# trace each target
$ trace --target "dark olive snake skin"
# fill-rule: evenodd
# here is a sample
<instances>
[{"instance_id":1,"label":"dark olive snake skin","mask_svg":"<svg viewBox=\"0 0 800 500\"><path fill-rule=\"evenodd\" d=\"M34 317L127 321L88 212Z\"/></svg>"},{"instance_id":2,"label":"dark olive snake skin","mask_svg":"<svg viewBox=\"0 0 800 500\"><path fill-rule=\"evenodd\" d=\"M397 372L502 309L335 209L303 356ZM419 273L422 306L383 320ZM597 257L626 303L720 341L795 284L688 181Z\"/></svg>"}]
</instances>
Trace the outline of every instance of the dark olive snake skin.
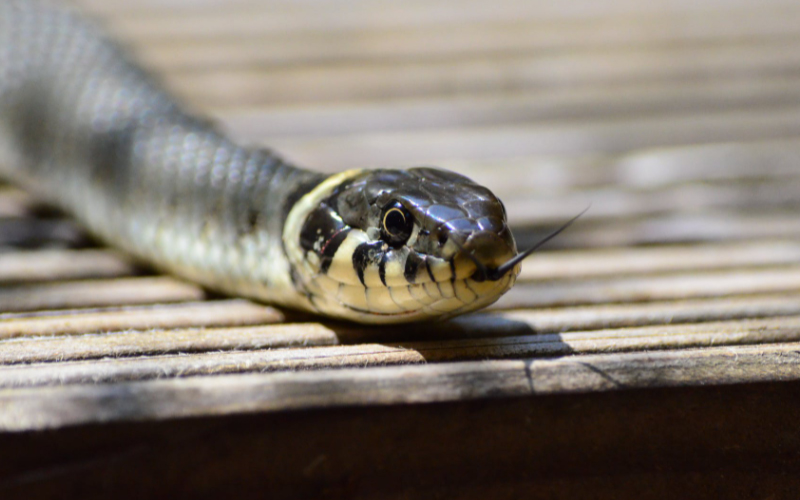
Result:
<instances>
[{"instance_id":1,"label":"dark olive snake skin","mask_svg":"<svg viewBox=\"0 0 800 500\"><path fill-rule=\"evenodd\" d=\"M291 166L269 151L244 148L234 143L205 120L190 116L153 78L130 61L126 54L78 14L43 0L0 0L0 173L74 215L97 237L159 268L223 292L361 322L389 323L451 316L489 305L512 286L519 270L516 247L501 203L490 191L455 173L427 168L403 170L353 170L328 177Z\"/></svg>"}]
</instances>

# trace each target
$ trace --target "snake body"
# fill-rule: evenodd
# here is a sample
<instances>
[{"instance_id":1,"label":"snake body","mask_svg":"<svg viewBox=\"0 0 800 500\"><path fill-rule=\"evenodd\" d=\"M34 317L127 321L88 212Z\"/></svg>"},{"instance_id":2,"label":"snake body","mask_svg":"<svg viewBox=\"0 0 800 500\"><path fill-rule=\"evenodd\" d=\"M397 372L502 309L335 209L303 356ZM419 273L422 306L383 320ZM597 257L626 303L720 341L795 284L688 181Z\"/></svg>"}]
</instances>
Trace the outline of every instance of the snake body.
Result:
<instances>
[{"instance_id":1,"label":"snake body","mask_svg":"<svg viewBox=\"0 0 800 500\"><path fill-rule=\"evenodd\" d=\"M158 83L88 21L68 9L40 0L0 0L0 173L76 216L95 236L159 268L222 292L351 320L370 323L400 322L455 315L491 304L513 285L519 270L516 247L507 223L504 206L489 190L458 174L430 168L399 170L352 170L329 176L291 166L270 151L238 146L206 120L190 115Z\"/></svg>"}]
</instances>

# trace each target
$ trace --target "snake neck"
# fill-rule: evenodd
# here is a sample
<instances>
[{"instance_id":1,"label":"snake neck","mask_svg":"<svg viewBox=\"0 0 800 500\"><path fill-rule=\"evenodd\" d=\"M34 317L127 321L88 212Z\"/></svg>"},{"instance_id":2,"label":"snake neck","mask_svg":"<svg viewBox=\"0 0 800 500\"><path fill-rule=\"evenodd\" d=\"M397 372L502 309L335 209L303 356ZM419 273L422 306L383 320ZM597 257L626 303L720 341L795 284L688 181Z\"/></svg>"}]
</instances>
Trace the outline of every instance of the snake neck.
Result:
<instances>
[{"instance_id":1,"label":"snake neck","mask_svg":"<svg viewBox=\"0 0 800 500\"><path fill-rule=\"evenodd\" d=\"M305 298L295 290L283 245L284 221L293 204L320 183L325 176L292 166L267 150L243 148L230 140L209 121L191 116L145 72L132 63L122 49L100 35L90 23L66 9L35 0L6 0L0 3L0 172L74 216L86 226L95 236L158 268L198 282L212 289L303 308Z\"/></svg>"}]
</instances>

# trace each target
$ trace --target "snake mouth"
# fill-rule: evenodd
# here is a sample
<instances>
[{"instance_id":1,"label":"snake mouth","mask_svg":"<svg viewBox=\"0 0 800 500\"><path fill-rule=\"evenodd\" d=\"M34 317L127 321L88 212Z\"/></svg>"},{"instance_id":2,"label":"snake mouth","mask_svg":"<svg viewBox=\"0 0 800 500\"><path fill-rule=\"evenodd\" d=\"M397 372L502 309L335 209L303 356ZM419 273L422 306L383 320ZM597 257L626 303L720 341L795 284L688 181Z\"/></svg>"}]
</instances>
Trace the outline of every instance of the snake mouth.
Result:
<instances>
[{"instance_id":1,"label":"snake mouth","mask_svg":"<svg viewBox=\"0 0 800 500\"><path fill-rule=\"evenodd\" d=\"M339 303L348 310L359 315L363 321L374 323L415 321L423 319L446 319L485 307L498 300L515 282L517 273L508 273L496 281L487 280L480 282L467 278L428 283L424 285L393 286L380 289L367 289L366 294L387 292L395 303L402 302L406 309L393 311L383 311L343 302Z\"/></svg>"},{"instance_id":2,"label":"snake mouth","mask_svg":"<svg viewBox=\"0 0 800 500\"><path fill-rule=\"evenodd\" d=\"M339 281L342 276L338 272L331 274L317 273L309 284L309 298L317 309L344 317L358 316L359 321L373 323L406 322L433 319L444 319L478 309L494 302L514 285L518 272L508 272L496 280L478 280L472 279L476 268L469 259L459 256L454 262L442 261L431 264L427 261L434 258L429 256L410 282L402 273L387 273L381 281L376 271L369 266L364 274L364 281ZM344 265L332 269L338 271L348 268Z\"/></svg>"}]
</instances>

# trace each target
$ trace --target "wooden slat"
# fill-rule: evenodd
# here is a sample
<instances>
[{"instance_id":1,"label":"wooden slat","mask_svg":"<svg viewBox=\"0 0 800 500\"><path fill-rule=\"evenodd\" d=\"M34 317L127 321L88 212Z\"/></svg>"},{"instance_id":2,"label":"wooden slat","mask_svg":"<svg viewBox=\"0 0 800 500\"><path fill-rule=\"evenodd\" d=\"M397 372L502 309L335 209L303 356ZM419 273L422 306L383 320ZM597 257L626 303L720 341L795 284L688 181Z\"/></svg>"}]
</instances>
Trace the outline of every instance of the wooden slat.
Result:
<instances>
[{"instance_id":1,"label":"wooden slat","mask_svg":"<svg viewBox=\"0 0 800 500\"><path fill-rule=\"evenodd\" d=\"M187 99L210 106L246 106L303 102L316 103L337 100L389 99L474 93L478 92L535 90L553 87L571 87L606 86L639 82L750 78L756 75L795 75L798 62L797 42L778 41L755 44L730 44L697 48L688 55L677 48L634 48L601 54L591 51L539 56L500 56L431 62L373 63L369 64L351 63L292 66L276 71L271 68L241 68L165 74L163 79L169 86Z\"/></svg>"},{"instance_id":2,"label":"wooden slat","mask_svg":"<svg viewBox=\"0 0 800 500\"><path fill-rule=\"evenodd\" d=\"M584 1L564 7L548 2L505 1L491 4L473 0L465 3L457 10L445 2L417 2L400 6L392 2L357 2L349 8L341 8L314 2L306 4L278 5L271 3L264 5L242 4L238 7L217 4L214 8L183 11L144 11L139 14L123 10L120 16L108 16L107 20L117 34L138 39L151 39L159 37L192 37L203 36L226 37L240 35L244 33L259 34L274 32L303 31L360 30L367 26L382 28L417 26L444 26L464 23L514 21L527 18L555 22L572 19L593 19L610 17L629 17L634 24L643 16L662 16L670 11L694 14L737 9L754 11L752 0L690 2L685 0L643 4L632 2L596 2ZM771 0L770 7L774 9L797 7L791 0Z\"/></svg>"},{"instance_id":3,"label":"wooden slat","mask_svg":"<svg viewBox=\"0 0 800 500\"><path fill-rule=\"evenodd\" d=\"M556 308L529 309L503 312L501 316L506 322L506 327L514 334L531 333L518 330L529 328L534 332L555 333L568 331L666 324L682 324L726 320L754 318L766 318L800 314L800 295L796 293L784 293L777 295L740 296L671 301L655 301L627 304L609 304ZM482 324L482 319L476 317L456 320L458 322L476 322L475 328Z\"/></svg>"},{"instance_id":4,"label":"wooden slat","mask_svg":"<svg viewBox=\"0 0 800 500\"><path fill-rule=\"evenodd\" d=\"M45 389L0 391L0 428L7 431L53 428L93 422L184 417L188 416L275 411L335 405L379 405L466 400L478 398L611 391L660 386L694 385L712 380L717 384L731 384L761 380L797 380L800 375L800 362L794 354L800 344L789 343L766 346L739 346L691 350L580 356L551 360L512 360L419 366L222 377L203 377L127 384Z\"/></svg>"},{"instance_id":5,"label":"wooden slat","mask_svg":"<svg viewBox=\"0 0 800 500\"><path fill-rule=\"evenodd\" d=\"M283 314L270 307L257 305L243 300L228 300L224 301L192 303L146 307L128 307L116 310L76 312L56 311L29 316L21 315L5 315L0 322L0 339L5 339L26 336L43 336L64 335L130 329L176 328L214 326L229 326L277 322L283 319Z\"/></svg>"},{"instance_id":6,"label":"wooden slat","mask_svg":"<svg viewBox=\"0 0 800 500\"><path fill-rule=\"evenodd\" d=\"M604 19L585 19L556 22L534 18L526 18L500 22L482 21L466 24L430 27L416 25L407 27L376 29L371 25L356 27L352 30L277 33L257 32L233 32L224 37L206 32L176 39L173 33L165 32L151 38L137 39L136 52L148 65L164 72L185 71L204 71L223 68L350 61L366 61L439 60L467 55L532 54L550 51L681 44L686 50L690 44L731 43L744 38L756 41L790 39L799 34L800 9L783 9L780 17L771 11L725 11L688 16L684 14L673 15L643 16L636 19L615 17Z\"/></svg>"},{"instance_id":7,"label":"wooden slat","mask_svg":"<svg viewBox=\"0 0 800 500\"><path fill-rule=\"evenodd\" d=\"M678 215L685 213L698 214L720 211L745 212L759 210L792 210L800 207L800 176L793 178L756 181L748 183L715 183L711 185L689 185L673 186L663 189L637 190L633 191L623 188L605 188L588 190L565 194L540 194L533 190L525 193L522 186L508 190L508 195L504 197L504 203L510 213L514 214L513 222L524 220L525 224L540 223L552 223L571 219L577 211L576 207L592 205L582 217L583 222L594 219L606 219L643 218L648 216L665 214ZM504 175L505 179L495 181L501 188L506 184L513 184L513 179Z\"/></svg>"},{"instance_id":8,"label":"wooden slat","mask_svg":"<svg viewBox=\"0 0 800 500\"><path fill-rule=\"evenodd\" d=\"M203 108L236 138L246 141L272 140L277 137L310 137L366 133L503 125L561 120L566 121L613 119L645 115L711 112L728 109L751 110L769 110L798 102L800 75L781 75L757 74L752 76L720 80L714 79L623 83L612 86L584 87L558 87L512 92L502 89L492 92L406 99L293 105L268 104L255 107L233 107L227 106ZM695 175L702 175L702 168Z\"/></svg>"},{"instance_id":9,"label":"wooden slat","mask_svg":"<svg viewBox=\"0 0 800 500\"><path fill-rule=\"evenodd\" d=\"M518 281L528 281L579 278L598 276L615 276L662 273L680 271L699 271L743 267L756 267L800 262L800 241L759 241L739 243L708 243L701 245L684 245L652 247L629 249L606 249L541 252L524 261Z\"/></svg>"},{"instance_id":10,"label":"wooden slat","mask_svg":"<svg viewBox=\"0 0 800 500\"><path fill-rule=\"evenodd\" d=\"M28 285L8 286L0 290L0 311L5 313L12 312L89 307L98 307L122 304L140 304L199 300L205 297L205 292L197 285L179 281L170 277L158 276L156 277L128 278L109 280L93 280L65 281Z\"/></svg>"},{"instance_id":11,"label":"wooden slat","mask_svg":"<svg viewBox=\"0 0 800 500\"><path fill-rule=\"evenodd\" d=\"M641 219L604 221L600 222L583 222L580 231L575 231L559 236L558 240L550 244L550 248L593 247L615 247L641 245L651 245L692 242L713 242L729 240L748 240L753 241L772 238L797 238L800 233L800 224L795 211L757 211L746 213L732 211L694 214L668 214ZM540 240L546 234L516 231L518 245L522 248L531 246ZM513 226L534 227L537 221L529 221L526 215L519 216L512 213L509 217ZM551 232L558 224L550 224L546 229ZM575 213L582 207L578 207L571 213ZM558 222L563 224L564 218Z\"/></svg>"},{"instance_id":12,"label":"wooden slat","mask_svg":"<svg viewBox=\"0 0 800 500\"><path fill-rule=\"evenodd\" d=\"M96 278L102 278L129 276L137 272L136 267L129 261L111 251L105 250L85 249L87 250L44 250L20 252L10 252L0 254L0 283L11 283Z\"/></svg>"},{"instance_id":13,"label":"wooden slat","mask_svg":"<svg viewBox=\"0 0 800 500\"><path fill-rule=\"evenodd\" d=\"M577 155L591 149L597 153L622 153L640 149L688 145L730 140L744 142L756 140L793 138L800 135L800 109L794 106L778 110L753 112L735 111L667 116L629 118L568 123L545 123L498 127L482 127L398 133L380 133L306 139L273 138L269 143L291 160L320 169L359 167L397 166L435 163L440 159L466 156L476 160L516 157L526 155Z\"/></svg>"},{"instance_id":14,"label":"wooden slat","mask_svg":"<svg viewBox=\"0 0 800 500\"><path fill-rule=\"evenodd\" d=\"M713 271L678 273L665 276L653 275L565 282L530 282L520 283L500 299L492 308L548 307L565 305L632 302L721 296L741 294L772 293L800 291L800 265L751 270Z\"/></svg>"},{"instance_id":15,"label":"wooden slat","mask_svg":"<svg viewBox=\"0 0 800 500\"><path fill-rule=\"evenodd\" d=\"M617 155L591 154L565 157L556 155L537 155L481 161L458 159L443 161L442 166L465 174L485 183L496 184L504 189L513 189L507 178L518 178L519 184L541 195L568 195L575 191L604 187L626 188L630 190L643 189L661 189L678 184L707 184L718 181L729 182L749 182L767 179L796 179L798 175L796 164L800 151L800 141L796 139L719 143L636 150ZM495 174L500 170L509 175L501 177Z\"/></svg>"},{"instance_id":16,"label":"wooden slat","mask_svg":"<svg viewBox=\"0 0 800 500\"><path fill-rule=\"evenodd\" d=\"M538 334L535 340L545 341L565 332L637 327L652 325L672 325L669 330L680 331L680 324L749 318L791 316L800 314L800 294L768 295L624 305L604 305L516 311L501 313L472 315L457 319L446 326L436 323L416 325L411 332L408 327L371 328L344 324L317 324L307 323L250 327L199 328L178 328L131 331L126 330L95 334L60 335L45 337L13 337L0 342L0 364L61 361L109 357L293 347L315 347L327 345L414 341L479 340L485 343L508 337L523 337ZM97 314L82 313L69 318L74 324L83 322L87 331L96 326ZM235 324L240 321L241 309L228 307L229 316L221 315L215 319L220 323ZM743 342L743 337L731 335L724 340L731 343ZM683 345L685 338L670 345L671 339L664 339L664 345L675 347ZM626 330L632 334L617 334L618 338L635 335L636 330ZM145 310L139 313L152 321L152 315ZM117 325L141 329L140 324ZM739 323L730 323L732 331L736 331ZM256 317L254 321L259 322L264 318Z\"/></svg>"},{"instance_id":17,"label":"wooden slat","mask_svg":"<svg viewBox=\"0 0 800 500\"><path fill-rule=\"evenodd\" d=\"M193 328L149 329L145 331L124 331L101 335L95 334L59 337L43 337L8 340L0 343L0 364L42 362L115 357L231 350L246 350L285 347L297 347L326 345L339 343L334 331L322 325L306 324L293 324L251 327ZM265 319L258 318L257 323Z\"/></svg>"},{"instance_id":18,"label":"wooden slat","mask_svg":"<svg viewBox=\"0 0 800 500\"><path fill-rule=\"evenodd\" d=\"M181 345L174 343L149 344L155 356L109 359L121 355L141 354L146 344L132 343L132 335L106 336L103 343L107 354L101 360L66 362L73 358L99 357L100 351L90 341L85 343L82 351L71 357L68 349L64 359L56 365L50 363L0 367L0 387L22 387L42 385L88 383L105 383L166 377L252 372L377 366L510 358L549 357L566 355L655 350L800 341L800 321L796 316L777 319L741 321L695 325L674 325L555 334L396 344L371 344L245 352L218 352L188 355L164 355L171 350L181 351ZM4 350L12 361L34 361L46 352L38 349L42 342L24 343L3 343ZM249 335L255 332L251 329L242 331L246 335L233 335L226 349L269 345L269 341L254 339ZM321 345L332 340L332 335L323 329L315 335L314 329L303 325L292 326L296 332L309 332L294 336L299 340L304 338L315 339ZM286 329L272 327L278 336ZM147 340L148 335L140 335L138 340ZM67 341L55 341L63 345Z\"/></svg>"}]
</instances>

